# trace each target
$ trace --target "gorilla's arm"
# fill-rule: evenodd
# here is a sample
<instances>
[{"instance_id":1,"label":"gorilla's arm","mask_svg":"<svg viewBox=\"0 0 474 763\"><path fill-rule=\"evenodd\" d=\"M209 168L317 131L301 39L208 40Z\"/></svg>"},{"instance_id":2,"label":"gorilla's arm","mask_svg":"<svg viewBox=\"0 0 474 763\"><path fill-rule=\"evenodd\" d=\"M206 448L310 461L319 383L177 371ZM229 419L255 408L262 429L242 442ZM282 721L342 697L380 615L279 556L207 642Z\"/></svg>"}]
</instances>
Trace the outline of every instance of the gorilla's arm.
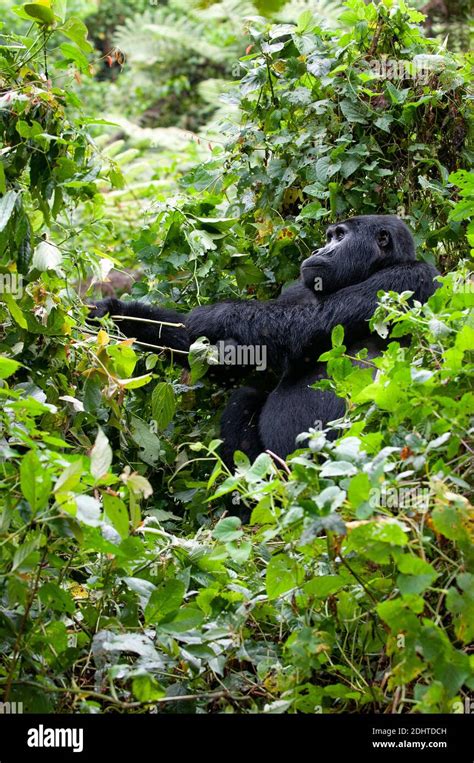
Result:
<instances>
[{"instance_id":1,"label":"gorilla's arm","mask_svg":"<svg viewBox=\"0 0 474 763\"><path fill-rule=\"evenodd\" d=\"M192 341L188 329L188 321L198 308L187 315L183 314L171 309L152 306L138 301L125 302L113 297L109 297L92 303L89 307L89 316L92 320L101 318L107 315L113 317L119 329L125 336L134 338L146 348L147 344L151 350L154 346L162 347L174 352L173 359L184 366L188 367L187 353L192 342L200 336L206 335L210 339L212 332L207 335L194 332ZM279 304L284 305L315 303L316 299L314 293L301 282L297 282L286 289L276 300ZM231 332L224 337L220 335L216 337L215 341L222 339L236 344ZM220 303L228 307L233 304L248 304L246 303ZM257 304L268 306L269 302Z\"/></svg>"},{"instance_id":2,"label":"gorilla's arm","mask_svg":"<svg viewBox=\"0 0 474 763\"><path fill-rule=\"evenodd\" d=\"M138 302L125 302L112 298L96 302L90 317L99 318L106 314L119 316L126 315L165 323L145 323L124 318L117 321L121 331L127 336L134 337L141 343L161 346L179 351L173 358L181 364L187 366L186 353L191 343L201 336L205 336L213 343L231 338L241 345L265 346L269 366L274 368L285 364L286 360L300 359L313 347L322 352L327 348L333 328L340 323L344 327L346 344L367 333L367 323L377 308L377 293L381 291L413 291L413 298L424 303L437 287L433 280L438 273L432 266L420 261L394 266L378 271L363 282L348 286L331 294L317 296L301 284L289 288L279 299L262 302L257 300L226 302L196 308L185 316L173 310L151 306ZM167 323L184 323L184 327L168 326Z\"/></svg>"},{"instance_id":3,"label":"gorilla's arm","mask_svg":"<svg viewBox=\"0 0 474 763\"><path fill-rule=\"evenodd\" d=\"M367 322L372 316L378 304L377 295L378 291L413 291L413 298L424 303L437 287L433 280L438 273L435 268L425 263L415 262L391 267L378 271L363 282L346 287L332 294L322 295L312 304L283 304L278 300L266 302L250 301L222 303L194 309L187 318L186 325L192 339L205 334L213 343L228 336L245 345L266 345L268 361L271 366L282 362L286 359L300 359L308 349L315 345L322 352L327 347L332 330L338 324L343 325L347 343L367 333Z\"/></svg>"}]
</instances>

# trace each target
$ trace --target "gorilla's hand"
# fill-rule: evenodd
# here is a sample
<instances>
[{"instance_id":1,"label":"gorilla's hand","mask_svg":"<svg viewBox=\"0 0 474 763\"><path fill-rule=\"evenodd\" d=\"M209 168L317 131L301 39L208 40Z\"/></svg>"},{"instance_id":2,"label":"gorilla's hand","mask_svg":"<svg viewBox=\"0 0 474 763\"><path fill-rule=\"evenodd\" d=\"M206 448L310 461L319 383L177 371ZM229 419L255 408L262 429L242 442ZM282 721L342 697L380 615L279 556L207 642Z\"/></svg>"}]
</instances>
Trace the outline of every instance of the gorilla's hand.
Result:
<instances>
[{"instance_id":1,"label":"gorilla's hand","mask_svg":"<svg viewBox=\"0 0 474 763\"><path fill-rule=\"evenodd\" d=\"M148 349L166 350L180 364L187 367L187 356L190 343L188 333L184 324L185 316L173 309L157 307L136 301L122 301L113 297L93 302L89 305L89 319L97 320L107 315L113 317L116 324L121 333L127 337L135 339L137 343Z\"/></svg>"},{"instance_id":2,"label":"gorilla's hand","mask_svg":"<svg viewBox=\"0 0 474 763\"><path fill-rule=\"evenodd\" d=\"M122 315L125 304L118 299L113 297L109 297L104 299L92 302L87 305L89 309L89 318L93 320L99 319L103 317L107 314L111 316L116 315Z\"/></svg>"}]
</instances>

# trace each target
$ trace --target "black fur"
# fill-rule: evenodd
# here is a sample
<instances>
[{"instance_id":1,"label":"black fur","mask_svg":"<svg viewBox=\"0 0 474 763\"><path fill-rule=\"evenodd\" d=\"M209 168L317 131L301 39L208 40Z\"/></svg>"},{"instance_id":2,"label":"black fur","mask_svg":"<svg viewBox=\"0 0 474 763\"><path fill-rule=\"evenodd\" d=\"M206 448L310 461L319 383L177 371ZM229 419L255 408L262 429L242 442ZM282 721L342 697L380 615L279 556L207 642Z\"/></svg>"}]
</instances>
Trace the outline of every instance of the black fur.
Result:
<instances>
[{"instance_id":1,"label":"black fur","mask_svg":"<svg viewBox=\"0 0 474 763\"><path fill-rule=\"evenodd\" d=\"M433 280L438 273L435 268L423 262L417 262L412 234L398 217L381 215L357 217L329 226L327 243L302 263L300 281L284 291L278 299L264 302L254 300L227 302L194 308L186 317L172 310L152 307L139 302L124 302L114 299L106 299L96 303L91 316L130 315L175 323L184 322L185 328L152 325L123 320L119 324L123 333L145 343L157 344L177 350L186 350L199 336L207 336L213 343L227 340L238 346L265 346L268 368L279 373L280 381L269 395L247 387L234 393L222 417L223 456L230 465L235 449L243 450L251 459L267 448L283 458L295 449L297 435L318 423L323 426L344 414L344 402L331 393L312 390L311 386L317 379L325 376L325 364L317 362L318 357L331 346L331 330L340 323L345 329L345 344L350 355L364 347L370 346L372 356L380 352L384 345L370 333L368 322L376 308L379 291L413 291L413 298L424 303L438 286ZM186 355L174 353L176 361L186 366Z\"/></svg>"}]
</instances>

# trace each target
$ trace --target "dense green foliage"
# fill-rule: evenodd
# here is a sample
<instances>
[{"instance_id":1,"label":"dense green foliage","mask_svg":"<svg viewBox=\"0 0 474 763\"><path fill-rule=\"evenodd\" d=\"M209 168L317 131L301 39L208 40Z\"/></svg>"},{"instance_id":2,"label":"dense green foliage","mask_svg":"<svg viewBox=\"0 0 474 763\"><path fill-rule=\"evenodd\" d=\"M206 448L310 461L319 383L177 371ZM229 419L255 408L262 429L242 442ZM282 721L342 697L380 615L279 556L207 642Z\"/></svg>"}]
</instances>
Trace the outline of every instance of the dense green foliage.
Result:
<instances>
[{"instance_id":1,"label":"dense green foliage","mask_svg":"<svg viewBox=\"0 0 474 763\"><path fill-rule=\"evenodd\" d=\"M95 52L86 34L90 5L77 3L76 15L64 17L63 3L43 1L19 7L0 31L0 467L0 689L4 699L22 701L28 711L96 712L104 709L175 712L459 712L474 686L474 512L469 501L472 466L472 285L466 260L474 243L474 184L468 92L469 58L423 36L418 12L387 0L377 5L348 0L336 30L308 11L291 17L291 6L275 9L285 24L252 13L249 23L218 8L172 4L145 11L139 2L101 31L127 46L127 30L166 17L179 19L177 44L193 55L169 58L156 29L159 50L134 64L134 37L123 74L104 79L102 36ZM297 276L299 263L335 216L385 212L402 213L415 232L420 256L438 262L443 284L427 305L408 308L408 295L384 294L372 325L392 340L384 356L354 368L346 354L342 329L333 332L333 349L325 355L332 379L321 382L348 400L343 437L332 443L319 430L311 433L310 446L277 463L264 453L252 465L241 455L235 475L228 472L218 457L218 413L226 395L206 385L198 347L192 374L181 374L154 353L141 353L109 327L88 327L79 293L83 278L104 279L112 267L139 266L145 274L133 292L164 304L179 301L184 307L233 296L271 296ZM182 133L184 108L171 121L170 94L186 98L198 60L197 81L224 93L222 104L193 100L194 141ZM156 79L166 115L155 120L147 82ZM143 78L117 118L112 118L137 69ZM232 507L247 508L249 524L228 513ZM374 64L393 67L379 78ZM231 57L241 55L238 77ZM392 62L403 62L401 79Z\"/></svg>"}]
</instances>

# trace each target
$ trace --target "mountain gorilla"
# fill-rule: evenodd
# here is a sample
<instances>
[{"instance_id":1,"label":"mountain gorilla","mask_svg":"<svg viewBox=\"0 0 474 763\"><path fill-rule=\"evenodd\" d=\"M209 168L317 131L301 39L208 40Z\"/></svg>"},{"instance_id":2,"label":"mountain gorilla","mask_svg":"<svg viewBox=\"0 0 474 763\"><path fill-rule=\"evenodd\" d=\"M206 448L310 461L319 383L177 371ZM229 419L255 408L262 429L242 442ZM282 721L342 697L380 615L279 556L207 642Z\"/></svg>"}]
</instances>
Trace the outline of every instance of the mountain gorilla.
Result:
<instances>
[{"instance_id":1,"label":"mountain gorilla","mask_svg":"<svg viewBox=\"0 0 474 763\"><path fill-rule=\"evenodd\" d=\"M438 286L433 280L438 272L431 265L416 261L414 241L406 224L394 216L357 216L327 227L327 242L302 263L300 281L285 290L278 299L263 302L257 300L233 301L198 307L185 316L175 311L111 298L95 302L90 317L99 318L105 315L132 316L171 323L185 323L183 328L137 322L119 318L120 329L125 335L146 343L164 345L170 349L185 351L198 337L205 336L213 343L224 342L224 346L259 346L265 349L268 368L278 373L280 378L273 391L248 386L234 391L222 416L223 459L231 466L234 450L242 450L252 460L261 452L267 449L284 458L295 449L297 435L320 423L324 426L344 414L344 401L328 391L313 390L310 385L325 376L325 364L317 361L318 357L331 346L331 331L340 323L344 328L347 351L350 356L367 346L370 358L380 353L386 344L370 332L368 322L377 307L377 293L381 291L413 291L413 298L424 303ZM187 365L184 354L175 356L183 365ZM264 374L268 384L272 375Z\"/></svg>"}]
</instances>

